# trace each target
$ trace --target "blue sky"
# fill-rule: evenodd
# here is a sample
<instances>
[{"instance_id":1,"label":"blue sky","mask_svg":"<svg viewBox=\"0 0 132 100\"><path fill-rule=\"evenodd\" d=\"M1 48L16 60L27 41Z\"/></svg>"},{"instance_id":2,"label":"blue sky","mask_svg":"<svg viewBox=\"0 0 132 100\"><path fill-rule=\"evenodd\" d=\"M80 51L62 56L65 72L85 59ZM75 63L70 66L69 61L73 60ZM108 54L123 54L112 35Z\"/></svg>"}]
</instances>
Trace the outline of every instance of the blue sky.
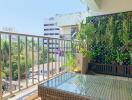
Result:
<instances>
[{"instance_id":1,"label":"blue sky","mask_svg":"<svg viewBox=\"0 0 132 100\"><path fill-rule=\"evenodd\" d=\"M46 18L50 16L54 16L56 14L62 14L74 12L85 11L85 5L84 5L79 1L81 0L0 0L0 27L14 27L17 32L29 33L36 34L42 34L43 32L43 28L44 18Z\"/></svg>"}]
</instances>

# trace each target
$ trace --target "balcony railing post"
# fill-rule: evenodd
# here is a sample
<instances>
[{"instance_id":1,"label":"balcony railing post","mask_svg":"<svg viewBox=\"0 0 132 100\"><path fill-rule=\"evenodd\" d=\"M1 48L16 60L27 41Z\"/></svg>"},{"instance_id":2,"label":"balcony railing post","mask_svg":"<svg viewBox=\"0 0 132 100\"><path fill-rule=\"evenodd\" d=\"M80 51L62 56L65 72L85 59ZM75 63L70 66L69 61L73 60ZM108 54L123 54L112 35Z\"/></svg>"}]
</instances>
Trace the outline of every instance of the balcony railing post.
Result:
<instances>
[{"instance_id":1,"label":"balcony railing post","mask_svg":"<svg viewBox=\"0 0 132 100\"><path fill-rule=\"evenodd\" d=\"M60 44L61 42L61 53L62 53L60 58L62 59L60 60L61 62L61 66L59 67L62 67L63 61L63 40L61 40ZM61 71L61 68L60 69Z\"/></svg>"},{"instance_id":2,"label":"balcony railing post","mask_svg":"<svg viewBox=\"0 0 132 100\"><path fill-rule=\"evenodd\" d=\"M64 39L64 65L65 65L66 61L66 41ZM66 68L65 68L65 72L66 70ZM65 66L64 67L67 67Z\"/></svg>"},{"instance_id":3,"label":"balcony railing post","mask_svg":"<svg viewBox=\"0 0 132 100\"><path fill-rule=\"evenodd\" d=\"M64 42L64 64L67 62L65 61L66 59L65 60L66 52L65 48L66 50L65 45L65 39Z\"/></svg>"},{"instance_id":4,"label":"balcony railing post","mask_svg":"<svg viewBox=\"0 0 132 100\"><path fill-rule=\"evenodd\" d=\"M61 49L60 40L58 41L59 43L59 51L60 49L59 54L60 52L59 57L59 70L58 68L60 74L61 61L61 57L60 59L61 53Z\"/></svg>"},{"instance_id":5,"label":"balcony railing post","mask_svg":"<svg viewBox=\"0 0 132 100\"><path fill-rule=\"evenodd\" d=\"M53 76L53 39L52 40L52 48L51 46L52 50L51 52L52 52L51 54L52 56L52 72L51 70L52 74L52 78Z\"/></svg>"},{"instance_id":6,"label":"balcony railing post","mask_svg":"<svg viewBox=\"0 0 132 100\"><path fill-rule=\"evenodd\" d=\"M1 59L2 61L1 56L2 56L1 51L1 33L0 35L0 100L2 99L2 70Z\"/></svg>"},{"instance_id":7,"label":"balcony railing post","mask_svg":"<svg viewBox=\"0 0 132 100\"><path fill-rule=\"evenodd\" d=\"M57 74L59 74L59 70L60 64L59 53L61 52L58 51L57 55ZM59 50L60 50L59 38L57 41L58 46L58 50Z\"/></svg>"},{"instance_id":8,"label":"balcony railing post","mask_svg":"<svg viewBox=\"0 0 132 100\"><path fill-rule=\"evenodd\" d=\"M55 52L54 50L55 56L55 74L57 74L57 52L56 54L57 50L57 39L55 39Z\"/></svg>"},{"instance_id":9,"label":"balcony railing post","mask_svg":"<svg viewBox=\"0 0 132 100\"><path fill-rule=\"evenodd\" d=\"M18 36L18 82L19 92L20 90L20 36Z\"/></svg>"},{"instance_id":10,"label":"balcony railing post","mask_svg":"<svg viewBox=\"0 0 132 100\"><path fill-rule=\"evenodd\" d=\"M69 53L73 54L72 53L72 41L69 41ZM69 69L67 70L70 70L70 66Z\"/></svg>"},{"instance_id":11,"label":"balcony railing post","mask_svg":"<svg viewBox=\"0 0 132 100\"><path fill-rule=\"evenodd\" d=\"M47 38L47 67L48 79L49 81L49 73L50 75L49 70L50 72L49 67L49 38Z\"/></svg>"},{"instance_id":12,"label":"balcony railing post","mask_svg":"<svg viewBox=\"0 0 132 100\"><path fill-rule=\"evenodd\" d=\"M73 53L73 48L74 50L72 43L73 45L73 41L71 39L70 44L70 52Z\"/></svg>"},{"instance_id":13,"label":"balcony railing post","mask_svg":"<svg viewBox=\"0 0 132 100\"><path fill-rule=\"evenodd\" d=\"M32 36L32 82L34 85L34 38Z\"/></svg>"},{"instance_id":14,"label":"balcony railing post","mask_svg":"<svg viewBox=\"0 0 132 100\"><path fill-rule=\"evenodd\" d=\"M66 43L65 47L66 45L65 50L66 53L65 58L65 63L67 63L67 59L68 49L68 41L66 41ZM68 71L67 65L66 67L66 71Z\"/></svg>"},{"instance_id":15,"label":"balcony railing post","mask_svg":"<svg viewBox=\"0 0 132 100\"><path fill-rule=\"evenodd\" d=\"M11 50L11 35L9 35L9 85L10 83L9 87L10 85L9 90L11 96L12 94L12 63Z\"/></svg>"},{"instance_id":16,"label":"balcony railing post","mask_svg":"<svg viewBox=\"0 0 132 100\"><path fill-rule=\"evenodd\" d=\"M45 59L44 50L44 37L43 39L43 53L42 51L43 57L43 81L44 79L44 59L45 61L44 57Z\"/></svg>"},{"instance_id":17,"label":"balcony railing post","mask_svg":"<svg viewBox=\"0 0 132 100\"><path fill-rule=\"evenodd\" d=\"M40 82L40 70L39 66L40 68L39 61L39 36L38 39L38 54L37 58L38 56L37 62L38 60L38 82Z\"/></svg>"},{"instance_id":18,"label":"balcony railing post","mask_svg":"<svg viewBox=\"0 0 132 100\"><path fill-rule=\"evenodd\" d=\"M27 35L25 38L25 66L26 78L26 87L28 87L28 62L27 49Z\"/></svg>"},{"instance_id":19,"label":"balcony railing post","mask_svg":"<svg viewBox=\"0 0 132 100\"><path fill-rule=\"evenodd\" d=\"M67 39L65 42L65 65L67 62ZM67 66L64 67L66 67L65 70L67 73Z\"/></svg>"},{"instance_id":20,"label":"balcony railing post","mask_svg":"<svg viewBox=\"0 0 132 100\"><path fill-rule=\"evenodd\" d=\"M62 49L63 53L62 58L62 63L61 68L63 66L64 62L64 40L62 40Z\"/></svg>"}]
</instances>

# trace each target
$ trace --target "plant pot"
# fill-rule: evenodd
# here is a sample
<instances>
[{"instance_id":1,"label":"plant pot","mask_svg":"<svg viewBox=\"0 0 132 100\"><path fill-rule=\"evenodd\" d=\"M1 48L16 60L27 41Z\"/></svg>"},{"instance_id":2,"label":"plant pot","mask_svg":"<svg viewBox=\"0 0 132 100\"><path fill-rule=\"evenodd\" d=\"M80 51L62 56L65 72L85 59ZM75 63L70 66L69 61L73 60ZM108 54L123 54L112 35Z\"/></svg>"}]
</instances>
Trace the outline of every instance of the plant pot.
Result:
<instances>
[{"instance_id":1,"label":"plant pot","mask_svg":"<svg viewBox=\"0 0 132 100\"><path fill-rule=\"evenodd\" d=\"M86 74L88 70L88 62L89 62L88 58L83 56L83 55L79 53L77 54L76 55L76 66L79 66L81 71L81 74Z\"/></svg>"}]
</instances>

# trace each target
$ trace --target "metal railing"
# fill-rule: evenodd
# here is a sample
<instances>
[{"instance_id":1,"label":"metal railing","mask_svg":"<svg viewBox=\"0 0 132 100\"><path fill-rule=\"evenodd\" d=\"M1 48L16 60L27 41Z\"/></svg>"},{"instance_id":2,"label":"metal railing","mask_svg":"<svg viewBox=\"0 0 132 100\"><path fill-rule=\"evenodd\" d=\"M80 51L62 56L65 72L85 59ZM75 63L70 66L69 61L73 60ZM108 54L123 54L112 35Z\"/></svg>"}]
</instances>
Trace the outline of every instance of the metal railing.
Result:
<instances>
[{"instance_id":1,"label":"metal railing","mask_svg":"<svg viewBox=\"0 0 132 100\"><path fill-rule=\"evenodd\" d=\"M62 67L67 61L66 55L68 52L72 52L72 42L71 40L67 40L55 38L46 37L42 36L33 35L17 33L4 32L0 31L0 98L6 97L7 96L11 96L15 93L28 88L43 81L48 80L49 78L54 76L62 71L68 70L67 69Z\"/></svg>"}]
</instances>

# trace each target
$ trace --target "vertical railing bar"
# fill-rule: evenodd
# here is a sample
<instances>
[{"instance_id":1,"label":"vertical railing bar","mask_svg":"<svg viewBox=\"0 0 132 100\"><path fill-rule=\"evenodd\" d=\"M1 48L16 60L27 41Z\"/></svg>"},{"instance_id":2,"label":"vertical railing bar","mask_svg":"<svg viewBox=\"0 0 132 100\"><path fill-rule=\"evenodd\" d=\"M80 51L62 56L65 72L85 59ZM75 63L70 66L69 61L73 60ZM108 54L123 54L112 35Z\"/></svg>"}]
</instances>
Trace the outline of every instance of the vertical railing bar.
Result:
<instances>
[{"instance_id":1,"label":"vertical railing bar","mask_svg":"<svg viewBox=\"0 0 132 100\"><path fill-rule=\"evenodd\" d=\"M1 50L1 33L0 35L0 99L2 100L2 69L1 60L2 62L1 55L2 57Z\"/></svg>"},{"instance_id":2,"label":"vertical railing bar","mask_svg":"<svg viewBox=\"0 0 132 100\"><path fill-rule=\"evenodd\" d=\"M76 44L77 44L75 40L73 43L73 45L75 49L75 55L76 53Z\"/></svg>"},{"instance_id":3,"label":"vertical railing bar","mask_svg":"<svg viewBox=\"0 0 132 100\"><path fill-rule=\"evenodd\" d=\"M67 62L67 57L66 59L67 55L67 40L65 40L65 65ZM65 67L65 72L67 72L67 66L65 66L66 68Z\"/></svg>"},{"instance_id":4,"label":"vertical railing bar","mask_svg":"<svg viewBox=\"0 0 132 100\"><path fill-rule=\"evenodd\" d=\"M12 95L12 63L11 59L12 61L11 54L11 35L9 35L9 82L10 86L9 91L10 91L10 95Z\"/></svg>"},{"instance_id":5,"label":"vertical railing bar","mask_svg":"<svg viewBox=\"0 0 132 100\"><path fill-rule=\"evenodd\" d=\"M76 40L76 46L75 44L76 52L77 54L77 44L78 44Z\"/></svg>"},{"instance_id":6,"label":"vertical railing bar","mask_svg":"<svg viewBox=\"0 0 132 100\"><path fill-rule=\"evenodd\" d=\"M44 77L44 37L43 39L43 54L42 52L43 56L43 80L45 80Z\"/></svg>"},{"instance_id":7,"label":"vertical railing bar","mask_svg":"<svg viewBox=\"0 0 132 100\"><path fill-rule=\"evenodd\" d=\"M71 50L72 46L72 41L68 41L71 43L69 43L70 51L71 55L72 53L72 48ZM70 71L70 66L69 69Z\"/></svg>"},{"instance_id":8,"label":"vertical railing bar","mask_svg":"<svg viewBox=\"0 0 132 100\"><path fill-rule=\"evenodd\" d=\"M61 66L62 68L63 60L63 40L61 40L61 53L62 51L61 60Z\"/></svg>"},{"instance_id":9,"label":"vertical railing bar","mask_svg":"<svg viewBox=\"0 0 132 100\"><path fill-rule=\"evenodd\" d=\"M27 35L25 38L25 66L26 72L25 70L26 74L26 87L28 87L28 64L27 66L28 61L27 50Z\"/></svg>"},{"instance_id":10,"label":"vertical railing bar","mask_svg":"<svg viewBox=\"0 0 132 100\"><path fill-rule=\"evenodd\" d=\"M59 74L59 68L60 64L59 55L59 49L60 51L59 44L59 38L57 41L58 48L57 59L57 74Z\"/></svg>"},{"instance_id":11,"label":"vertical railing bar","mask_svg":"<svg viewBox=\"0 0 132 100\"><path fill-rule=\"evenodd\" d=\"M55 53L54 51L55 55L55 74L57 74L57 54L56 53L58 49L56 49L57 47L57 40L55 40Z\"/></svg>"},{"instance_id":12,"label":"vertical railing bar","mask_svg":"<svg viewBox=\"0 0 132 100\"><path fill-rule=\"evenodd\" d=\"M51 52L52 51L51 48L52 43L51 45L51 39L49 39L49 48L48 46L49 50L48 48L49 60L49 79L51 76L51 61L50 63Z\"/></svg>"},{"instance_id":13,"label":"vertical railing bar","mask_svg":"<svg viewBox=\"0 0 132 100\"><path fill-rule=\"evenodd\" d=\"M47 67L48 79L49 81L49 38L47 38Z\"/></svg>"},{"instance_id":14,"label":"vertical railing bar","mask_svg":"<svg viewBox=\"0 0 132 100\"><path fill-rule=\"evenodd\" d=\"M62 67L64 62L63 63L64 59L64 40L60 40L63 42L61 42L62 48L62 52L61 63L62 61L61 66ZM61 68L61 69L62 69L63 68Z\"/></svg>"},{"instance_id":15,"label":"vertical railing bar","mask_svg":"<svg viewBox=\"0 0 132 100\"><path fill-rule=\"evenodd\" d=\"M73 46L72 43L73 45L73 41L71 41L70 44L70 51L72 55L73 51L72 53Z\"/></svg>"},{"instance_id":16,"label":"vertical railing bar","mask_svg":"<svg viewBox=\"0 0 132 100\"><path fill-rule=\"evenodd\" d=\"M64 40L62 40L62 51L63 51L62 55L63 53L62 57L62 61L61 68L63 66L64 62Z\"/></svg>"},{"instance_id":17,"label":"vertical railing bar","mask_svg":"<svg viewBox=\"0 0 132 100\"><path fill-rule=\"evenodd\" d=\"M79 42L77 40L77 52L78 54L79 46Z\"/></svg>"},{"instance_id":18,"label":"vertical railing bar","mask_svg":"<svg viewBox=\"0 0 132 100\"><path fill-rule=\"evenodd\" d=\"M69 44L68 46L69 41L67 41L67 42L66 46L67 45L66 49L66 53L67 55L69 53L68 49L69 51ZM66 63L68 62L67 58L68 60L67 56L66 54L66 57ZM66 65L67 69L66 69L68 72L68 67Z\"/></svg>"},{"instance_id":19,"label":"vertical railing bar","mask_svg":"<svg viewBox=\"0 0 132 100\"><path fill-rule=\"evenodd\" d=\"M62 51L63 51L62 55L63 53L62 57L62 61L61 68L63 66L64 62L64 40L62 40Z\"/></svg>"},{"instance_id":20,"label":"vertical railing bar","mask_svg":"<svg viewBox=\"0 0 132 100\"><path fill-rule=\"evenodd\" d=\"M59 50L60 50L59 54L60 52L59 57L59 70L58 68L60 74L61 61L60 58L61 54L61 50L60 41L59 39Z\"/></svg>"},{"instance_id":21,"label":"vertical railing bar","mask_svg":"<svg viewBox=\"0 0 132 100\"><path fill-rule=\"evenodd\" d=\"M32 82L34 85L34 38L32 36Z\"/></svg>"},{"instance_id":22,"label":"vertical railing bar","mask_svg":"<svg viewBox=\"0 0 132 100\"><path fill-rule=\"evenodd\" d=\"M66 56L65 47L65 39L64 42L64 63L65 65L65 54ZM64 66L64 67L65 67L66 66Z\"/></svg>"},{"instance_id":23,"label":"vertical railing bar","mask_svg":"<svg viewBox=\"0 0 132 100\"><path fill-rule=\"evenodd\" d=\"M37 58L38 56L37 62L38 60L38 82L40 82L40 77L39 79L40 73L40 71L39 66L40 68L39 63L39 36L38 38L38 54Z\"/></svg>"},{"instance_id":24,"label":"vertical railing bar","mask_svg":"<svg viewBox=\"0 0 132 100\"><path fill-rule=\"evenodd\" d=\"M63 40L61 40L61 48L62 52L61 59L61 71L62 71L63 59L64 50L63 49Z\"/></svg>"},{"instance_id":25,"label":"vertical railing bar","mask_svg":"<svg viewBox=\"0 0 132 100\"><path fill-rule=\"evenodd\" d=\"M19 92L20 90L20 36L18 36L18 82Z\"/></svg>"},{"instance_id":26,"label":"vertical railing bar","mask_svg":"<svg viewBox=\"0 0 132 100\"><path fill-rule=\"evenodd\" d=\"M51 52L52 56L52 72L51 70L52 74L52 78L53 76L53 38L51 42L52 42L52 52L51 50L52 54Z\"/></svg>"}]
</instances>

